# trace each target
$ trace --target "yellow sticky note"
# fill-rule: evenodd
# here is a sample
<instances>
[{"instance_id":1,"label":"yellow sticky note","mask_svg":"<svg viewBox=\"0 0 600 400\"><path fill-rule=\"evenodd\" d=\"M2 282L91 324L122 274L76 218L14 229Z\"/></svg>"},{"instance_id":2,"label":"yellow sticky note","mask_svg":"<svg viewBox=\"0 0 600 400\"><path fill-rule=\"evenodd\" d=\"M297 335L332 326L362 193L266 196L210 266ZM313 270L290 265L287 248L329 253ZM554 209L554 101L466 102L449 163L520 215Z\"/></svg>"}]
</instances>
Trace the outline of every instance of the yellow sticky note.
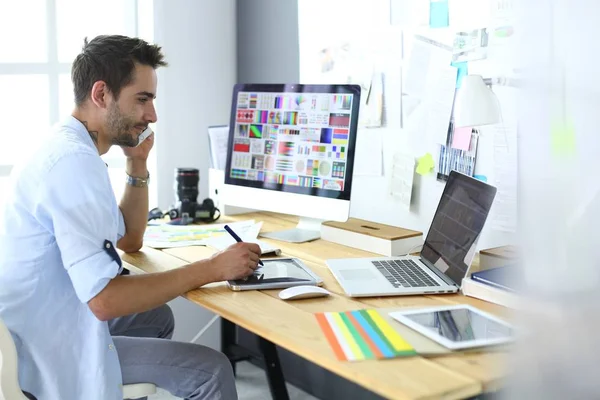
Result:
<instances>
[{"instance_id":1,"label":"yellow sticky note","mask_svg":"<svg viewBox=\"0 0 600 400\"><path fill-rule=\"evenodd\" d=\"M429 173L433 170L434 166L434 160L431 154L430 153L426 153L425 155L419 158L418 157L417 163L416 172L421 175L425 175Z\"/></svg>"},{"instance_id":2,"label":"yellow sticky note","mask_svg":"<svg viewBox=\"0 0 600 400\"><path fill-rule=\"evenodd\" d=\"M551 150L553 155L558 156L572 156L575 152L575 130L573 122L568 116L566 119L559 118L551 122Z\"/></svg>"}]
</instances>

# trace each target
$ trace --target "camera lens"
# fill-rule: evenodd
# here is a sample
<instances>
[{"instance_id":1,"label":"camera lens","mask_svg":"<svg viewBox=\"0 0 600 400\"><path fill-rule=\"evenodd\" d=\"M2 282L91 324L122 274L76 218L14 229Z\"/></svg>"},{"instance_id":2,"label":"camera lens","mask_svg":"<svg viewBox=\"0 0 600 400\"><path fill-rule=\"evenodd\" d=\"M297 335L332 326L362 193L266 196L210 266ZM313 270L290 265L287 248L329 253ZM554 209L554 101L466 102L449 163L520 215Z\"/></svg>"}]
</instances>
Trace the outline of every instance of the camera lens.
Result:
<instances>
[{"instance_id":1,"label":"camera lens","mask_svg":"<svg viewBox=\"0 0 600 400\"><path fill-rule=\"evenodd\" d=\"M191 202L196 203L198 195L199 171L198 169L190 168L175 168L175 188L177 199L181 202Z\"/></svg>"}]
</instances>

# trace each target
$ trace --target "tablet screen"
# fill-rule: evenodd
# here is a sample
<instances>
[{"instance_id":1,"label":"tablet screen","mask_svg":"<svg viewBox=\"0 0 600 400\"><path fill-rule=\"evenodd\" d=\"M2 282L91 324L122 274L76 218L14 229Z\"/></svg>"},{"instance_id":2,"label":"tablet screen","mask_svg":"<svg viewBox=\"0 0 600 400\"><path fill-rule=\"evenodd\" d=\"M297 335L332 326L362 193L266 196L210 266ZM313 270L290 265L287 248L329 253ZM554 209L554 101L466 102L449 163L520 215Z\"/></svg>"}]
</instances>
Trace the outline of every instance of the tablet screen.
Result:
<instances>
[{"instance_id":1,"label":"tablet screen","mask_svg":"<svg viewBox=\"0 0 600 400\"><path fill-rule=\"evenodd\" d=\"M453 310L433 311L414 314L405 314L404 318L408 319L420 325L424 328L453 342L460 342L490 339L502 339L512 337L514 332L511 327L490 319L485 316L467 309L457 309Z\"/></svg>"},{"instance_id":2,"label":"tablet screen","mask_svg":"<svg viewBox=\"0 0 600 400\"><path fill-rule=\"evenodd\" d=\"M243 285L262 283L291 282L300 282L298 281L314 282L314 277L309 274L295 259L279 259L277 260L263 260L264 266L257 269L254 274L249 277L245 280L239 280L235 281L236 284Z\"/></svg>"}]
</instances>

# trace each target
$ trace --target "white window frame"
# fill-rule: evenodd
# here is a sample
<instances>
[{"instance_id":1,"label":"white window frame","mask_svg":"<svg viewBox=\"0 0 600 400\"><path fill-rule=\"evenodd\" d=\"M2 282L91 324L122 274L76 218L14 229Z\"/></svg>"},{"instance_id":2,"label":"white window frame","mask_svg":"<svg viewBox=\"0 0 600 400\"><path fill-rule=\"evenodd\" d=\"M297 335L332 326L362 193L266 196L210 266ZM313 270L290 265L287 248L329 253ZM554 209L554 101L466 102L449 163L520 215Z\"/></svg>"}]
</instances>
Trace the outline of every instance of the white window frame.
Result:
<instances>
[{"instance_id":1,"label":"white window frame","mask_svg":"<svg viewBox=\"0 0 600 400\"><path fill-rule=\"evenodd\" d=\"M46 18L47 62L11 63L0 63L0 75L28 75L39 74L48 76L49 88L49 127L58 122L60 117L59 110L59 76L62 74L70 74L72 63L59 62L58 57L58 51L57 8L57 4L56 0L46 0ZM137 36L140 32L139 19L140 0L133 0L131 9L134 31ZM125 157L103 157L104 161L108 164L109 168L125 168ZM9 177L14 165L10 164L3 164L0 159L0 178ZM153 1L142 0L145 7L153 7Z\"/></svg>"}]
</instances>

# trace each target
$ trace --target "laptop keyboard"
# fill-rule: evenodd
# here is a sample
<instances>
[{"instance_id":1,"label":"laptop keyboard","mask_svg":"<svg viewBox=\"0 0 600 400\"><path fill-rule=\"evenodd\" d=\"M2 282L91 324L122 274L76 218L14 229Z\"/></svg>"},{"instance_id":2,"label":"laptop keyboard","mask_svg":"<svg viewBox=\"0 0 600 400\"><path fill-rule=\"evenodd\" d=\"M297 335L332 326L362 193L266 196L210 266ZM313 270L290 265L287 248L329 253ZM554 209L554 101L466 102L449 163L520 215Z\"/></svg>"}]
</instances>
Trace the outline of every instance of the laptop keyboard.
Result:
<instances>
[{"instance_id":1,"label":"laptop keyboard","mask_svg":"<svg viewBox=\"0 0 600 400\"><path fill-rule=\"evenodd\" d=\"M406 287L422 287L441 286L436 282L427 274L412 260L400 260L393 260L371 261L374 265L395 288Z\"/></svg>"}]
</instances>

